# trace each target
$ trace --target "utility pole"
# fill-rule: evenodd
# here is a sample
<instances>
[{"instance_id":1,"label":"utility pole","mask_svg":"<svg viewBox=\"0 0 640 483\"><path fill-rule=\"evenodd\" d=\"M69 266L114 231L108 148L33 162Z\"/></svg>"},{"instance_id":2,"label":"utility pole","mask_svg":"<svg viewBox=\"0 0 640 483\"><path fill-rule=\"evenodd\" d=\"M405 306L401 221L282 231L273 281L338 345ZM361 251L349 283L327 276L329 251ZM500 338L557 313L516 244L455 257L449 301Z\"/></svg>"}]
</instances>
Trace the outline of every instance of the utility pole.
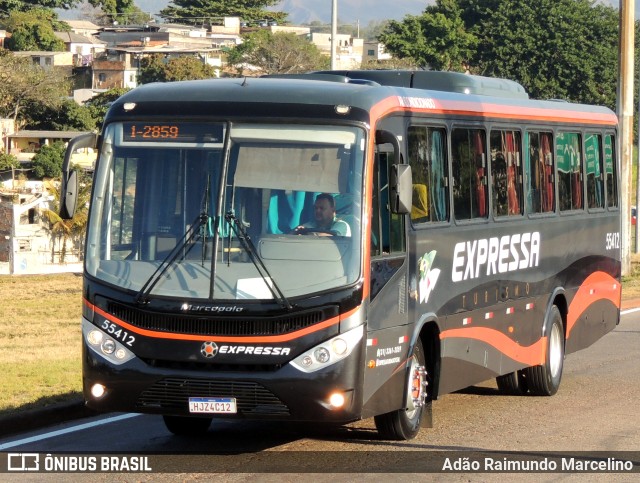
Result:
<instances>
[{"instance_id":1,"label":"utility pole","mask_svg":"<svg viewBox=\"0 0 640 483\"><path fill-rule=\"evenodd\" d=\"M331 61L330 65L332 70L336 70L336 48L337 26L337 0L332 0L331 35L331 41L330 45L331 53Z\"/></svg>"},{"instance_id":2,"label":"utility pole","mask_svg":"<svg viewBox=\"0 0 640 483\"><path fill-rule=\"evenodd\" d=\"M621 166L621 211L622 221L621 225L622 253L622 275L630 273L631 264L630 253L630 195L632 183L632 157L633 135L634 49L634 2L630 0L620 0L620 7L619 81L618 90L619 141Z\"/></svg>"}]
</instances>

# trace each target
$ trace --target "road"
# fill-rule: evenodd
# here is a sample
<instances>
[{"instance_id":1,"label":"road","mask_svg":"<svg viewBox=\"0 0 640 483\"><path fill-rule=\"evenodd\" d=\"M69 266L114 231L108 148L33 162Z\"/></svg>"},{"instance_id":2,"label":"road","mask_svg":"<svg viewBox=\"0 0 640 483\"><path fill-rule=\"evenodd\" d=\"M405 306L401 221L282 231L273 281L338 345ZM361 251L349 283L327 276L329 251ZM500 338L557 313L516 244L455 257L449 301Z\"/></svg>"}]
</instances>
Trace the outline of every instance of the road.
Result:
<instances>
[{"instance_id":1,"label":"road","mask_svg":"<svg viewBox=\"0 0 640 483\"><path fill-rule=\"evenodd\" d=\"M174 460L176 467L172 468L169 455L163 462L173 471L195 468L202 472L231 471L227 477L234 481L245 481L237 471L256 471L254 466L266 463L271 472L281 463L283 471L299 473L312 472L323 473L329 468L343 468L368 473L367 465L375 471L398 472L398 466L411 469L409 450L422 457L444 451L454 457L462 450L472 455L492 451L506 452L513 457L529 457L536 452L589 452L596 456L600 450L633 461L636 473L640 468L640 388L638 371L640 356L640 311L623 315L619 326L591 347L566 357L562 385L554 397L501 396L492 381L446 396L434 402L434 428L422 430L415 440L404 442L391 442L378 439L372 420L359 421L346 427L301 427L289 424L222 421L214 423L206 437L191 439L173 436L165 429L160 417L144 415L109 415L72 422L0 440L0 451L50 453L113 452L123 454L160 454L193 453ZM616 481L633 481L638 473L616 475ZM207 457L203 460L197 455L221 455L235 452L233 457ZM158 481L157 474L152 478L136 477L136 481ZM462 475L447 475L456 481L469 481ZM342 477L330 481L349 481L349 473L341 473ZM572 475L558 473L556 479L564 481ZM416 471L425 470L418 465Z\"/></svg>"}]
</instances>

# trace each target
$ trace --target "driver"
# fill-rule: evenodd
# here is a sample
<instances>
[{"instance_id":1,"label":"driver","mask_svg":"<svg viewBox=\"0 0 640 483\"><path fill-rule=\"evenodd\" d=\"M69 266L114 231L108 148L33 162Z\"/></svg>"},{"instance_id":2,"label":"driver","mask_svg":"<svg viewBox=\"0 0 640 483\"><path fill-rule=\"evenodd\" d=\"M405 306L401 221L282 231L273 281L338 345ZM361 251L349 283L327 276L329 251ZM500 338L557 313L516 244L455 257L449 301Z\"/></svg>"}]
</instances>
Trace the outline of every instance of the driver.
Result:
<instances>
[{"instance_id":1,"label":"driver","mask_svg":"<svg viewBox=\"0 0 640 483\"><path fill-rule=\"evenodd\" d=\"M299 226L294 229L294 233L303 233L306 231L314 232L320 235L329 236L334 235L350 237L351 233L350 226L345 221L341 220L336 217L335 202L334 197L328 193L321 193L316 198L314 205L314 220Z\"/></svg>"}]
</instances>

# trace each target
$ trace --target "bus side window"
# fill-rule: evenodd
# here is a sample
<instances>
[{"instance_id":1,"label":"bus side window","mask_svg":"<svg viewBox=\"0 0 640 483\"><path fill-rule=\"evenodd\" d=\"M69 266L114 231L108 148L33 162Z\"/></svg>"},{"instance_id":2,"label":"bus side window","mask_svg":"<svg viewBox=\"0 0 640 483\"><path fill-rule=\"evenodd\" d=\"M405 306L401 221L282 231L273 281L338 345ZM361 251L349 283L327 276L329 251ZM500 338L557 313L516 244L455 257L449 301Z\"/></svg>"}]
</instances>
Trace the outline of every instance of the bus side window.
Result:
<instances>
[{"instance_id":1,"label":"bus side window","mask_svg":"<svg viewBox=\"0 0 640 483\"><path fill-rule=\"evenodd\" d=\"M607 207L618 207L618 186L617 169L615 151L615 137L612 135L605 135L604 140L604 161L606 177L606 187Z\"/></svg>"},{"instance_id":2,"label":"bus side window","mask_svg":"<svg viewBox=\"0 0 640 483\"><path fill-rule=\"evenodd\" d=\"M412 169L413 183L413 200L411 214L411 219L414 224L427 222L444 221L448 220L448 168L445 145L446 135L444 129L434 128L423 126L411 126L408 131L408 151L409 163Z\"/></svg>"},{"instance_id":3,"label":"bus side window","mask_svg":"<svg viewBox=\"0 0 640 483\"><path fill-rule=\"evenodd\" d=\"M582 156L581 141L581 135L578 133L559 133L556 139L557 164L560 207L561 211L577 210L583 208Z\"/></svg>"},{"instance_id":4,"label":"bus side window","mask_svg":"<svg viewBox=\"0 0 640 483\"><path fill-rule=\"evenodd\" d=\"M553 212L555 209L555 193L553 151L551 149L553 142L552 133L548 132L538 132L530 131L525 134L525 158L527 177L527 210L532 213L542 213Z\"/></svg>"},{"instance_id":5,"label":"bus side window","mask_svg":"<svg viewBox=\"0 0 640 483\"><path fill-rule=\"evenodd\" d=\"M601 150L602 144L602 139L600 134L591 133L586 135L585 140L585 160L587 180L587 204L588 208L604 208L604 184L603 159Z\"/></svg>"},{"instance_id":6,"label":"bus side window","mask_svg":"<svg viewBox=\"0 0 640 483\"><path fill-rule=\"evenodd\" d=\"M452 131L452 167L454 210L454 215L457 220L467 220L487 217L486 178L485 131L480 129L465 129L459 128Z\"/></svg>"},{"instance_id":7,"label":"bus side window","mask_svg":"<svg viewBox=\"0 0 640 483\"><path fill-rule=\"evenodd\" d=\"M515 131L492 131L490 137L493 212L495 216L517 215L521 214L522 198L522 171L520 151L520 133Z\"/></svg>"}]
</instances>

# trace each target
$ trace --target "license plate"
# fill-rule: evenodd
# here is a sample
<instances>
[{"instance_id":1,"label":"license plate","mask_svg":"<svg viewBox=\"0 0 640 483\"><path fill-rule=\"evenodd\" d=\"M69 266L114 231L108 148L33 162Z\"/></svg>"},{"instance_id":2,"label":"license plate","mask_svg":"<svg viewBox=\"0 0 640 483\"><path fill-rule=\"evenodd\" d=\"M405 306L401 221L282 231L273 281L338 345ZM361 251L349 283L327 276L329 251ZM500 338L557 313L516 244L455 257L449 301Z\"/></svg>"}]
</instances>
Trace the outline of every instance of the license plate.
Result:
<instances>
[{"instance_id":1,"label":"license plate","mask_svg":"<svg viewBox=\"0 0 640 483\"><path fill-rule=\"evenodd\" d=\"M211 398L191 397L189 400L189 412L192 413L219 414L233 414L237 413L236 400L235 398Z\"/></svg>"}]
</instances>

